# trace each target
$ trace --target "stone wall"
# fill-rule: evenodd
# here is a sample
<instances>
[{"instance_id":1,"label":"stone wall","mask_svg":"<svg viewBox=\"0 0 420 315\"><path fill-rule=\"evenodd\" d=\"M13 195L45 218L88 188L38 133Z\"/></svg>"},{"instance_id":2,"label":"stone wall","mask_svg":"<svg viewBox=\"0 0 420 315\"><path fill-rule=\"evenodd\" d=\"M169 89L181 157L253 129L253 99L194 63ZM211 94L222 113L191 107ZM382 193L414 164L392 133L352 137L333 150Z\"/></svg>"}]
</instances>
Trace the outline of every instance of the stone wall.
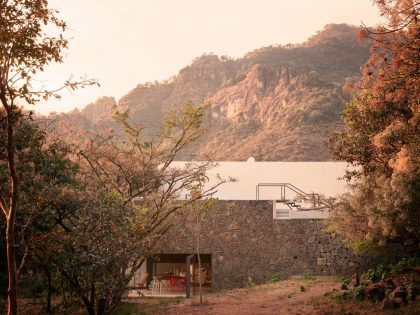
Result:
<instances>
[{"instance_id":1,"label":"stone wall","mask_svg":"<svg viewBox=\"0 0 420 315\"><path fill-rule=\"evenodd\" d=\"M347 274L355 271L357 267L364 266L370 262L367 258L358 257L342 245L338 236L334 233L325 231L324 221L311 219L293 220L274 220L272 216L272 203L267 201L219 201L203 216L200 240L200 253L212 254L212 284L214 288L242 287L249 282L262 283L270 280L274 272L280 272L283 276L298 275L305 273L310 273L316 275L324 275ZM161 253L172 254L181 253L195 253L195 240L196 214L191 210L186 210L173 215L173 225L159 243L155 250L156 254Z\"/></svg>"}]
</instances>

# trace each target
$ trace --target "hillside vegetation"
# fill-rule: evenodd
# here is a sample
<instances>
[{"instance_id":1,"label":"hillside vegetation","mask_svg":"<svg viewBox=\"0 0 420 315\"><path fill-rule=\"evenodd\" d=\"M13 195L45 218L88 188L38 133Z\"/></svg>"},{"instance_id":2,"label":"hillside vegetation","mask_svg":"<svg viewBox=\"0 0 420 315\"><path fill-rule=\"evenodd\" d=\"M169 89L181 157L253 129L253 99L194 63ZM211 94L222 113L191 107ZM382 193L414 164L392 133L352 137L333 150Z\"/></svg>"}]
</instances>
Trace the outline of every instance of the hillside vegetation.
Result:
<instances>
[{"instance_id":1,"label":"hillside vegetation","mask_svg":"<svg viewBox=\"0 0 420 315\"><path fill-rule=\"evenodd\" d=\"M111 97L104 97L89 105L81 111L77 110L58 116L58 121L70 120L80 129L115 128L109 111L113 105L130 110L131 120L145 127L145 132L149 134L156 132L163 114L171 108L189 100L197 104L207 100L211 105L206 120L208 131L205 137L180 155L180 159L188 159L191 154L203 159L209 157L215 160L244 160L251 156L259 160L309 161L328 160L329 156L325 143L331 131L341 126L340 115L349 96L342 90L345 82L358 80L361 67L369 56L369 43L360 44L356 38L357 28L344 24L330 24L302 44L264 47L247 54L242 58L237 59L209 54L197 58L188 66L182 69L175 77L163 82L140 84L118 101Z\"/></svg>"}]
</instances>

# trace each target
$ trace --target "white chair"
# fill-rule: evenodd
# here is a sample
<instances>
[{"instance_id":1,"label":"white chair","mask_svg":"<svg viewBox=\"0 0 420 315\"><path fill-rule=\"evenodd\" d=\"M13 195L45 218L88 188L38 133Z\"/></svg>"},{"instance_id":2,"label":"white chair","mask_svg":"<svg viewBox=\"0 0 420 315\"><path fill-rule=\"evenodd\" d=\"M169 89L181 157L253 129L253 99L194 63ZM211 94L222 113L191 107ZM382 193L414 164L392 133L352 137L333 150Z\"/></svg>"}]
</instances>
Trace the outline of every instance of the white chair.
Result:
<instances>
[{"instance_id":1,"label":"white chair","mask_svg":"<svg viewBox=\"0 0 420 315\"><path fill-rule=\"evenodd\" d=\"M167 280L163 280L161 281L160 282L160 292L166 292L167 290L168 281Z\"/></svg>"},{"instance_id":2,"label":"white chair","mask_svg":"<svg viewBox=\"0 0 420 315\"><path fill-rule=\"evenodd\" d=\"M154 277L152 282L151 283L151 295L152 293L152 296L155 291L157 292L160 292L160 284L159 280L155 277Z\"/></svg>"}]
</instances>

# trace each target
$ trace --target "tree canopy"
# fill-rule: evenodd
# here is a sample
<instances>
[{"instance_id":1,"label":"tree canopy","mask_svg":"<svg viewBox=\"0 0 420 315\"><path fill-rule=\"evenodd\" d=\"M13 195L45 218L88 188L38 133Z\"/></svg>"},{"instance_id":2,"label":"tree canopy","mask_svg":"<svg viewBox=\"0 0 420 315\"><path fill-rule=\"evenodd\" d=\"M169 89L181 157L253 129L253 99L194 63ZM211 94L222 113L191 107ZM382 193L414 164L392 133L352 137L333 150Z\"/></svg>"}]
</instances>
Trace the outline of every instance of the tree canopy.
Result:
<instances>
[{"instance_id":1,"label":"tree canopy","mask_svg":"<svg viewBox=\"0 0 420 315\"><path fill-rule=\"evenodd\" d=\"M346 174L347 179L355 179L354 192L341 198L335 210L333 224L343 231L349 243L356 248L361 249L395 243L400 243L418 250L420 225L419 220L420 190L420 146L419 127L420 117L419 113L420 91L419 71L420 31L418 23L420 5L417 1L405 0L381 1L375 1L387 22L376 29L364 29L360 35L362 39L368 37L373 40L370 58L364 67L362 78L353 88L352 100L346 106L343 117L346 128L344 132L338 132L333 137L333 152L338 159L344 160L358 168Z\"/></svg>"},{"instance_id":2,"label":"tree canopy","mask_svg":"<svg viewBox=\"0 0 420 315\"><path fill-rule=\"evenodd\" d=\"M69 43L63 35L67 24L57 16L57 11L49 8L47 0L0 0L0 102L2 106L1 117L5 124L3 131L5 140L5 158L8 166L7 185L3 186L0 192L0 207L6 219L6 236L7 252L9 309L8 314L17 314L17 298L16 294L18 277L16 266L15 237L15 225L19 202L20 180L22 175L17 168L19 158L16 154L15 131L19 122L25 114L22 110L21 105L34 105L43 99L45 100L51 97L60 98L58 92L65 88L73 89L97 83L95 81L82 79L78 81L67 80L63 85L51 90L37 88L34 84L36 74L43 71L50 63L61 63L63 59L63 53Z\"/></svg>"}]
</instances>

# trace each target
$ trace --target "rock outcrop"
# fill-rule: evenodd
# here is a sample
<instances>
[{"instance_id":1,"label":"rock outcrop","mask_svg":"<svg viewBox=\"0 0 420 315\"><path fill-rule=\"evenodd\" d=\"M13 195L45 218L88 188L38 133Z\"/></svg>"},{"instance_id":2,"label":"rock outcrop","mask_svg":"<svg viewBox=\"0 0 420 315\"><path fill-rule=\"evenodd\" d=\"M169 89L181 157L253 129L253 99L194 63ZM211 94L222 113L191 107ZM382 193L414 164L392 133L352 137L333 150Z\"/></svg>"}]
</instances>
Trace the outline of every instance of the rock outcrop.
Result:
<instances>
[{"instance_id":1,"label":"rock outcrop","mask_svg":"<svg viewBox=\"0 0 420 315\"><path fill-rule=\"evenodd\" d=\"M346 81L358 79L360 68L369 56L369 43L359 44L356 38L357 27L341 24L330 24L303 44L265 47L246 54L242 59L232 59L211 54L198 57L169 81L144 84L139 85L119 100L118 107L130 110L130 116L132 120L145 126L149 135L156 131L165 112L170 108L189 100L198 103L209 101L211 105L206 121L209 130L203 139L184 152L179 158L187 158L192 154L202 158L207 157L217 160L244 160L251 156L259 160L327 160L329 156L325 143L331 130L341 127L340 114L349 96L343 92L343 85ZM62 115L67 119L75 121L79 120L83 128L96 128L97 124L113 126L110 115L105 112L113 102L111 98L106 98L87 106L83 111Z\"/></svg>"}]
</instances>

